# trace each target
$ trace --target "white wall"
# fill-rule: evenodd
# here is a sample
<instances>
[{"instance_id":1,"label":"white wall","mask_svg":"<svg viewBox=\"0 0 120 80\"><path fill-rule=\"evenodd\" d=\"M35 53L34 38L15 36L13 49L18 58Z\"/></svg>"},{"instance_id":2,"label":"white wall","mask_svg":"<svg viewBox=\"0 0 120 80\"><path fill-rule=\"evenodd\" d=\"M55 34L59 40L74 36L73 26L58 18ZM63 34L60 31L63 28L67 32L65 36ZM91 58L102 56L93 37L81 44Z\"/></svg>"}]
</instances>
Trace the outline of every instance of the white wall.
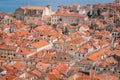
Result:
<instances>
[{"instance_id":1,"label":"white wall","mask_svg":"<svg viewBox=\"0 0 120 80\"><path fill-rule=\"evenodd\" d=\"M47 45L46 45L37 49L37 53L38 52L44 49L51 49L53 45L54 44L49 44Z\"/></svg>"}]
</instances>

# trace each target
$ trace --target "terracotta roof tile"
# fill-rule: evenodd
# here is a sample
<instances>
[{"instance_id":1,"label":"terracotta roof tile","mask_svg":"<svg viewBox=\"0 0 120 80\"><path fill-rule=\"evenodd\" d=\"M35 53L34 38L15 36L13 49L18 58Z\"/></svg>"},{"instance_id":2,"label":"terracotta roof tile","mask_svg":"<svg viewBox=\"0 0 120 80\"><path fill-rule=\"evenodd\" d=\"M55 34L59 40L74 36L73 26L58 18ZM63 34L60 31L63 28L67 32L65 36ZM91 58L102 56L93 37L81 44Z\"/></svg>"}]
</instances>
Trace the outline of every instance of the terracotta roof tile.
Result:
<instances>
[{"instance_id":1,"label":"terracotta roof tile","mask_svg":"<svg viewBox=\"0 0 120 80\"><path fill-rule=\"evenodd\" d=\"M20 48L18 52L18 54L24 54L25 55L35 52L34 50L25 48Z\"/></svg>"},{"instance_id":2,"label":"terracotta roof tile","mask_svg":"<svg viewBox=\"0 0 120 80\"><path fill-rule=\"evenodd\" d=\"M89 59L93 61L95 61L100 60L103 55L106 55L110 53L111 52L110 47L105 47L107 48L104 48L88 56L88 60Z\"/></svg>"},{"instance_id":3,"label":"terracotta roof tile","mask_svg":"<svg viewBox=\"0 0 120 80\"><path fill-rule=\"evenodd\" d=\"M75 17L85 17L85 15L74 13L70 12L66 12L62 14L61 13L57 13L51 16L62 16Z\"/></svg>"},{"instance_id":4,"label":"terracotta roof tile","mask_svg":"<svg viewBox=\"0 0 120 80\"><path fill-rule=\"evenodd\" d=\"M23 63L21 62L17 62L11 66L13 66L13 67L19 70L26 67L27 66Z\"/></svg>"},{"instance_id":5,"label":"terracotta roof tile","mask_svg":"<svg viewBox=\"0 0 120 80\"><path fill-rule=\"evenodd\" d=\"M14 46L8 46L10 45L2 44L4 45L0 45L0 49L7 50L16 50L18 48Z\"/></svg>"},{"instance_id":6,"label":"terracotta roof tile","mask_svg":"<svg viewBox=\"0 0 120 80\"><path fill-rule=\"evenodd\" d=\"M40 40L42 41L36 42L32 44L30 44L36 48L39 48L49 44L49 42L45 40Z\"/></svg>"},{"instance_id":7,"label":"terracotta roof tile","mask_svg":"<svg viewBox=\"0 0 120 80\"><path fill-rule=\"evenodd\" d=\"M38 70L37 71L36 69L32 71L33 74L39 77L43 74Z\"/></svg>"},{"instance_id":8,"label":"terracotta roof tile","mask_svg":"<svg viewBox=\"0 0 120 80\"><path fill-rule=\"evenodd\" d=\"M44 72L46 71L49 66L49 64L44 64L46 63L39 62L38 64L37 62L36 68L41 71Z\"/></svg>"}]
</instances>

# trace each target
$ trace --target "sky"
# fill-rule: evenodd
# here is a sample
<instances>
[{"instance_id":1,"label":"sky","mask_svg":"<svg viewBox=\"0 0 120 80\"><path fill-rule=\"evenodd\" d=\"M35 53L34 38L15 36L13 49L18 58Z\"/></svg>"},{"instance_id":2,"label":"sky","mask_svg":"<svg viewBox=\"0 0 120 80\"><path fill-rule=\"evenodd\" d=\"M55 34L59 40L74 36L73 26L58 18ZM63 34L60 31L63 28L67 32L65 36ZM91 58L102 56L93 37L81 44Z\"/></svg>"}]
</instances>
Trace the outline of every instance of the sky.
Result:
<instances>
[{"instance_id":1,"label":"sky","mask_svg":"<svg viewBox=\"0 0 120 80\"><path fill-rule=\"evenodd\" d=\"M103 3L113 2L115 0L0 0L0 11L5 12L14 12L18 7L23 6L27 6L25 5L29 6L27 5L36 6L44 6L48 5L48 4L52 6L53 10L54 10L58 7L56 6L63 5L77 4L81 4L79 5L83 6L87 4Z\"/></svg>"}]
</instances>

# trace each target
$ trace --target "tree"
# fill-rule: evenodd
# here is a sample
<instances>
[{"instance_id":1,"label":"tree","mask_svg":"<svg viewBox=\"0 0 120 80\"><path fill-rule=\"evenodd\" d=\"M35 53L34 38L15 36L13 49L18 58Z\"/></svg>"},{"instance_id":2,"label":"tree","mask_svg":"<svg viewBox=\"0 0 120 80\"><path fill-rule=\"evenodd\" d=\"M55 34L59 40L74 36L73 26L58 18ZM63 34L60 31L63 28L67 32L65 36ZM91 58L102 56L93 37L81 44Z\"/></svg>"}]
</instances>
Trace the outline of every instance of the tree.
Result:
<instances>
[{"instance_id":1,"label":"tree","mask_svg":"<svg viewBox=\"0 0 120 80\"><path fill-rule=\"evenodd\" d=\"M97 15L100 16L101 14L101 12L99 8L97 11Z\"/></svg>"},{"instance_id":2,"label":"tree","mask_svg":"<svg viewBox=\"0 0 120 80\"><path fill-rule=\"evenodd\" d=\"M101 13L100 9L96 9L98 10L92 10L92 13L90 10L87 14L87 16L90 18L95 18L100 16L101 14Z\"/></svg>"},{"instance_id":3,"label":"tree","mask_svg":"<svg viewBox=\"0 0 120 80\"><path fill-rule=\"evenodd\" d=\"M77 26L79 24L75 23L72 23L71 26Z\"/></svg>"},{"instance_id":4,"label":"tree","mask_svg":"<svg viewBox=\"0 0 120 80\"><path fill-rule=\"evenodd\" d=\"M30 33L34 28L39 27L37 25L33 24L30 25L30 31L29 29Z\"/></svg>"},{"instance_id":5,"label":"tree","mask_svg":"<svg viewBox=\"0 0 120 80\"><path fill-rule=\"evenodd\" d=\"M116 27L120 27L120 20L118 18L116 21Z\"/></svg>"},{"instance_id":6,"label":"tree","mask_svg":"<svg viewBox=\"0 0 120 80\"><path fill-rule=\"evenodd\" d=\"M53 26L53 28L57 28L57 24L53 24L52 28Z\"/></svg>"},{"instance_id":7,"label":"tree","mask_svg":"<svg viewBox=\"0 0 120 80\"><path fill-rule=\"evenodd\" d=\"M87 14L87 15L90 19L92 16L91 11L90 10Z\"/></svg>"},{"instance_id":8,"label":"tree","mask_svg":"<svg viewBox=\"0 0 120 80\"><path fill-rule=\"evenodd\" d=\"M51 25L50 21L49 23L48 21L47 25Z\"/></svg>"},{"instance_id":9,"label":"tree","mask_svg":"<svg viewBox=\"0 0 120 80\"><path fill-rule=\"evenodd\" d=\"M63 27L65 28L62 28L62 33L64 34L68 34L69 31L68 31L67 27Z\"/></svg>"}]
</instances>

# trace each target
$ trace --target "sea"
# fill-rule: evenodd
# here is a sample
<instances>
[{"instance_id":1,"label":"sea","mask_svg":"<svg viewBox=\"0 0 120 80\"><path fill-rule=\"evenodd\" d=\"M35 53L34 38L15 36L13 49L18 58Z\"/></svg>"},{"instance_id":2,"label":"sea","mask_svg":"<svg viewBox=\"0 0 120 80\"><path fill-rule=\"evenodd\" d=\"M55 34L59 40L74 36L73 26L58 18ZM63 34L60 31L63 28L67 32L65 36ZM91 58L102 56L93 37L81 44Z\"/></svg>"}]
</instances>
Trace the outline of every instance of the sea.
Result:
<instances>
[{"instance_id":1,"label":"sea","mask_svg":"<svg viewBox=\"0 0 120 80\"><path fill-rule=\"evenodd\" d=\"M9 12L7 13L13 12L18 8L21 6L42 6L51 5L53 10L56 10L59 5L63 5L67 6L73 4L80 4L78 5L84 6L88 4L92 4L107 3L115 1L113 0L0 0L0 12Z\"/></svg>"}]
</instances>

